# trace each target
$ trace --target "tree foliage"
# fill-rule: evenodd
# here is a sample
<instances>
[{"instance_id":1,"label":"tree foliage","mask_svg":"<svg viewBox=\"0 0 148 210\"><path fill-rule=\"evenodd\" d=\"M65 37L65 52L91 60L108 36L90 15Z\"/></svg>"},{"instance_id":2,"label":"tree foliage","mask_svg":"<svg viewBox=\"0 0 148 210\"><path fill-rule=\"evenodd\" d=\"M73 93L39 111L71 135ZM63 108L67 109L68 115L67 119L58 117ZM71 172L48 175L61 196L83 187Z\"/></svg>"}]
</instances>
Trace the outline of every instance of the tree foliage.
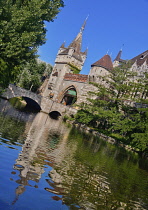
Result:
<instances>
[{"instance_id":1,"label":"tree foliage","mask_svg":"<svg viewBox=\"0 0 148 210\"><path fill-rule=\"evenodd\" d=\"M21 69L20 66L27 61L27 62L31 59L35 57L37 51L37 47L45 43L46 27L44 21L52 21L56 16L60 10L58 9L64 6L62 0L5 0L1 0L0 9L0 17L1 21L0 28L0 62L1 66L0 73L0 85L5 87L11 82L15 80L16 76Z\"/></svg>"},{"instance_id":2,"label":"tree foliage","mask_svg":"<svg viewBox=\"0 0 148 210\"><path fill-rule=\"evenodd\" d=\"M12 144L17 142L24 143L24 138L23 134L24 136L25 127L25 123L20 121L16 120L9 116L3 116L1 113L0 115L0 119L1 125L0 130L1 136L3 139L3 141L6 141L6 139L10 139L10 141Z\"/></svg>"},{"instance_id":3,"label":"tree foliage","mask_svg":"<svg viewBox=\"0 0 148 210\"><path fill-rule=\"evenodd\" d=\"M31 60L31 61L24 65L22 65L22 69L21 72L18 76L16 80L16 84L21 87L32 91L35 92L36 92L39 87L40 87L42 83L45 79L45 78L49 76L52 70L52 66L51 65L39 60L33 60L35 59Z\"/></svg>"},{"instance_id":4,"label":"tree foliage","mask_svg":"<svg viewBox=\"0 0 148 210\"><path fill-rule=\"evenodd\" d=\"M129 64L115 68L110 76L106 78L104 76L102 79L103 83L100 82L100 84L92 83L98 88L98 92L91 92L90 94L96 96L96 99L88 99L89 103L84 103L81 107L81 111L80 109L74 118L79 122L84 123L95 128L96 128L105 133L112 136L118 136L124 143L129 144L135 148L140 151L147 151L148 143L148 102L146 99L148 90L147 86L148 82L146 74L143 80L135 80L131 79L136 75L129 71Z\"/></svg>"}]
</instances>

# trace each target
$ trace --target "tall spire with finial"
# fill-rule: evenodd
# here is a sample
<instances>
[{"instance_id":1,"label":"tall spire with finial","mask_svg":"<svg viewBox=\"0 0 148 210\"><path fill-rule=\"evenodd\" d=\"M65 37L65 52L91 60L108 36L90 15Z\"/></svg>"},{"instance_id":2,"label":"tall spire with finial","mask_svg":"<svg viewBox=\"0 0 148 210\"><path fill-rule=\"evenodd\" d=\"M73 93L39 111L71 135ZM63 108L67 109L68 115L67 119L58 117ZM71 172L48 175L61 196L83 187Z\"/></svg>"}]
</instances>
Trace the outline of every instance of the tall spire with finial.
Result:
<instances>
[{"instance_id":1,"label":"tall spire with finial","mask_svg":"<svg viewBox=\"0 0 148 210\"><path fill-rule=\"evenodd\" d=\"M122 49L124 46L124 44L123 44L115 59L113 60L116 61L120 61L121 59Z\"/></svg>"},{"instance_id":2,"label":"tall spire with finial","mask_svg":"<svg viewBox=\"0 0 148 210\"><path fill-rule=\"evenodd\" d=\"M118 53L115 59L113 60L116 61L120 61L122 52L122 48Z\"/></svg>"},{"instance_id":3,"label":"tall spire with finial","mask_svg":"<svg viewBox=\"0 0 148 210\"><path fill-rule=\"evenodd\" d=\"M82 35L85 28L85 27L88 17L87 17L84 22L80 30L80 31L76 37L73 41L68 47L69 48L74 48L75 52L76 52L80 53L81 51L82 39Z\"/></svg>"},{"instance_id":4,"label":"tall spire with finial","mask_svg":"<svg viewBox=\"0 0 148 210\"><path fill-rule=\"evenodd\" d=\"M85 20L80 30L80 33L83 33L84 30L86 25L87 20L89 16L90 15L88 15Z\"/></svg>"}]
</instances>

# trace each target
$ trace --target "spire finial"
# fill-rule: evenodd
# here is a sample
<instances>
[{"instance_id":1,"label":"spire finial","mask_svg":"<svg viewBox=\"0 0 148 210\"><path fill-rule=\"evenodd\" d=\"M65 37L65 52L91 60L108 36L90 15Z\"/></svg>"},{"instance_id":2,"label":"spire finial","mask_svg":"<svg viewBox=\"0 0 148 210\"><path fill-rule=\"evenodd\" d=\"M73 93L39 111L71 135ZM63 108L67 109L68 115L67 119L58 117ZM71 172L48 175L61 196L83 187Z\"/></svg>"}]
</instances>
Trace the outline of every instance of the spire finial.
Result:
<instances>
[{"instance_id":1,"label":"spire finial","mask_svg":"<svg viewBox=\"0 0 148 210\"><path fill-rule=\"evenodd\" d=\"M80 33L83 33L87 20L89 16L90 15L88 15L85 20L80 30Z\"/></svg>"},{"instance_id":2,"label":"spire finial","mask_svg":"<svg viewBox=\"0 0 148 210\"><path fill-rule=\"evenodd\" d=\"M84 53L87 55L88 51L88 47L87 47Z\"/></svg>"},{"instance_id":3,"label":"spire finial","mask_svg":"<svg viewBox=\"0 0 148 210\"><path fill-rule=\"evenodd\" d=\"M123 50L124 44L122 44L122 46L120 50L121 52Z\"/></svg>"},{"instance_id":4,"label":"spire finial","mask_svg":"<svg viewBox=\"0 0 148 210\"><path fill-rule=\"evenodd\" d=\"M109 52L109 48L106 53L107 56Z\"/></svg>"}]
</instances>

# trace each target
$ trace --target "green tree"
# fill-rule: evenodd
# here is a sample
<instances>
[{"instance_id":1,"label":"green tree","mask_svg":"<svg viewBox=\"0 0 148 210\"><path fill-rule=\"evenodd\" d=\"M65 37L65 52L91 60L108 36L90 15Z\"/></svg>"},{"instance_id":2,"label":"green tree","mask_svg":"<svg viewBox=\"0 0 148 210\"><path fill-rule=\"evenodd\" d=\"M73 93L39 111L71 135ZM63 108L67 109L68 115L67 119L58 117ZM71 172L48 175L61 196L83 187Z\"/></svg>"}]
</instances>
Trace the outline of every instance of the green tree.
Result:
<instances>
[{"instance_id":1,"label":"green tree","mask_svg":"<svg viewBox=\"0 0 148 210\"><path fill-rule=\"evenodd\" d=\"M45 43L45 39L46 31L45 21L52 21L56 16L60 10L60 7L63 7L64 5L62 0L5 0L1 0L0 7L0 17L1 21L0 28L0 67L1 65L0 74L0 86L6 87L9 83L14 81L19 72L20 72L22 63L28 62L28 61L36 56L38 46L39 46Z\"/></svg>"},{"instance_id":2,"label":"green tree","mask_svg":"<svg viewBox=\"0 0 148 210\"><path fill-rule=\"evenodd\" d=\"M98 92L90 92L91 95L95 95L96 99L89 98L87 103L81 104L81 110L79 110L75 117L76 121L87 124L92 127L99 129L100 131L112 136L117 137L125 143L133 146L138 150L143 152L147 151L148 141L148 107L148 101L142 98L147 97L147 86L148 82L146 74L143 80L133 80L132 78L137 75L129 71L129 63L126 64L114 69L110 75L110 76L102 78L103 83L97 84L94 83L92 84L98 88ZM146 106L143 108L139 108L132 105L135 101L136 104L138 101L140 106ZM130 102L130 104L127 103Z\"/></svg>"},{"instance_id":3,"label":"green tree","mask_svg":"<svg viewBox=\"0 0 148 210\"><path fill-rule=\"evenodd\" d=\"M39 60L40 59L33 60L35 59L33 59L25 65L22 65L22 69L20 74L18 76L16 80L17 85L26 89L30 90L34 92L38 91L37 90L41 85L45 78L49 76L52 70L52 66L51 65Z\"/></svg>"}]
</instances>

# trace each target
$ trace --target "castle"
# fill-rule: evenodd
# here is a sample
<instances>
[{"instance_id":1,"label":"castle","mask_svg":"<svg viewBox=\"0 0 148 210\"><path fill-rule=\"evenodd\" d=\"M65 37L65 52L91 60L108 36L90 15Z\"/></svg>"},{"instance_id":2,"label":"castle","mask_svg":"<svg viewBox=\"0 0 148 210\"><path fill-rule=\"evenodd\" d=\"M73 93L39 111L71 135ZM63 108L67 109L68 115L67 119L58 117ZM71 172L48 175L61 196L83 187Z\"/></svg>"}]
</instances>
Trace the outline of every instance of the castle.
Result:
<instances>
[{"instance_id":1,"label":"castle","mask_svg":"<svg viewBox=\"0 0 148 210\"><path fill-rule=\"evenodd\" d=\"M71 105L75 103L79 104L86 101L88 91L94 91L94 86L89 83L90 81L98 83L100 81L100 77L109 75L114 67L118 66L122 63L127 62L121 58L122 49L120 50L113 63L110 56L106 54L100 59L92 64L90 70L89 75L79 74L83 66L87 56L87 49L83 52L81 51L82 39L83 32L86 24L86 20L80 30L80 31L76 37L68 47L65 47L65 43L62 44L58 52L55 60L55 64L50 78L46 79L40 89L40 93L42 96L51 98L52 100L65 105ZM130 70L137 73L134 79L137 79L143 77L145 72L148 72L148 50L131 59L132 65Z\"/></svg>"}]
</instances>

